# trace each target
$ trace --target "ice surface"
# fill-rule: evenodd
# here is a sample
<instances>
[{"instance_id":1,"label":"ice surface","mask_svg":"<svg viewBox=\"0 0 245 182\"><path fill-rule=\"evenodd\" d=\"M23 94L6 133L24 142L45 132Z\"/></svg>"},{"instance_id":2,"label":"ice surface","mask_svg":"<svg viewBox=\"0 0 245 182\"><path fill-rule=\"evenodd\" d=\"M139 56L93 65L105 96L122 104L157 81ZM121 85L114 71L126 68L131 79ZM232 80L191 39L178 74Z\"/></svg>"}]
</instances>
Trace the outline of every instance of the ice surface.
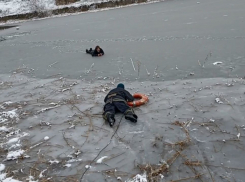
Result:
<instances>
[{"instance_id":1,"label":"ice surface","mask_svg":"<svg viewBox=\"0 0 245 182\"><path fill-rule=\"evenodd\" d=\"M1 153L4 167L11 170L11 160L17 160L17 165L24 167L27 171L32 163L39 166L41 171L31 180L46 179L54 175L53 169L57 170L62 175L69 177L76 173L77 169L82 171L89 169L84 175L83 180L88 181L99 179L108 166L124 181L145 181L148 174L146 170L140 171L132 161L136 161L143 166L147 164L158 166L165 164L172 173L168 176L163 172L156 178L169 180L178 179L178 175L188 176L186 172L191 173L183 163L187 162L180 157L171 164L162 161L168 161L175 153L176 142L184 140L186 136L185 132L178 122L183 123L189 134L191 141L182 152L190 161L197 161L208 166L216 182L220 179L216 172L223 173L227 167L233 167L242 168L245 159L239 154L244 143L244 124L245 84L244 79L225 79L221 78L209 79L177 80L160 82L140 81L123 82L132 94L138 90L149 95L149 102L145 105L134 109L139 118L137 124L132 124L123 118L116 135L110 139L119 123L121 116L117 114L115 126L111 129L102 117L103 99L109 90L115 87L117 81L106 80L88 81L63 78L41 79L29 78L17 73L15 76L1 75L2 82L12 82L12 87L4 88L1 95L2 101L8 100L13 103L1 109L1 113L14 111L19 117L5 117L5 122L1 123L1 148L10 151ZM242 171L232 171L232 175L237 179L242 179ZM69 92L60 92L59 90L67 87L71 88ZM207 174L201 177L206 181L212 179ZM207 172L207 168L198 168L199 173ZM221 161L225 164L218 168L211 165L219 165ZM39 156L46 162L38 164ZM174 170L181 164L182 171ZM101 150L111 141L110 145L106 149ZM226 83L232 83L233 87L228 87ZM8 95L15 91L19 93L15 95ZM235 144L238 148L233 150ZM59 181L60 177L54 177ZM130 179L133 173L134 177ZM106 88L105 92L101 91ZM222 100L222 104L218 103ZM231 161L226 163L223 161ZM14 177L10 179L18 179Z\"/></svg>"},{"instance_id":2,"label":"ice surface","mask_svg":"<svg viewBox=\"0 0 245 182\"><path fill-rule=\"evenodd\" d=\"M132 7L104 13L89 13L81 15L27 22L20 25L20 30L10 29L1 31L0 54L0 71L7 74L0 75L0 112L1 119L0 128L0 158L7 171L1 172L15 179L27 181L32 174L34 181L108 181L144 179L143 176L150 177L153 172L157 181L170 181L186 179L193 181L244 181L244 150L245 122L244 113L245 95L244 66L244 31L243 17L245 4L241 1L231 4L228 0L218 1L206 0L199 4L192 0L188 1L170 1L153 5ZM119 82L123 82L130 93L141 92L147 94L150 100L146 105L133 109L139 117L137 124L131 123L119 114L116 115L116 123L112 129L102 118L104 104L103 99L110 89L114 88ZM101 43L107 52L101 59L93 58L83 53L86 47ZM15 160L6 160L9 152L25 151L20 155L15 156ZM17 117L9 117L8 111L14 111ZM19 143L8 144L8 140L17 139ZM95 163L104 156L109 156L101 163ZM214 66L213 62L223 61L223 64ZM217 10L222 3L222 12ZM47 135L50 140L43 140Z\"/></svg>"},{"instance_id":3,"label":"ice surface","mask_svg":"<svg viewBox=\"0 0 245 182\"><path fill-rule=\"evenodd\" d=\"M243 45L244 37L242 29L245 29L244 18L236 18L239 17L245 17L242 10L245 9L245 4L240 1L231 5L225 1L221 2L223 8L222 12L216 11L220 4L219 2L208 0L200 4L196 4L193 0L188 1L183 4L179 1L157 3L143 6L137 6L108 11L103 11L95 13L86 13L74 16L70 16L59 18L51 18L40 21L31 21L23 23L18 23L19 30L11 29L5 30L0 32L1 41L0 48L1 59L0 64L0 71L3 73L23 71L26 75L44 78L52 77L52 75L61 74L60 77L69 75L70 78L93 79L98 78L132 80L138 79L142 81L147 80L156 81L182 79L220 77L244 77L244 67L243 63L245 59ZM98 59L90 57L85 53L85 49L100 44L105 51L105 56ZM233 11L228 17L224 18L223 13ZM223 62L217 66L212 64L216 62ZM23 50L16 54L12 54L17 50ZM185 24L189 22L197 22L190 25ZM90 66L94 63L94 67L90 70ZM65 89L68 93L70 88L62 88ZM185 52L186 45L190 46ZM163 22L162 26L157 22ZM100 29L103 33L95 30ZM138 16L134 14L139 11ZM106 21L108 26L104 26ZM184 7L179 9L180 5ZM153 29L158 32L152 32ZM127 23L123 20L127 19ZM128 26L132 28L124 28ZM56 32L54 36L52 32ZM72 64L68 60L72 60ZM19 70L15 70L18 66Z\"/></svg>"}]
</instances>

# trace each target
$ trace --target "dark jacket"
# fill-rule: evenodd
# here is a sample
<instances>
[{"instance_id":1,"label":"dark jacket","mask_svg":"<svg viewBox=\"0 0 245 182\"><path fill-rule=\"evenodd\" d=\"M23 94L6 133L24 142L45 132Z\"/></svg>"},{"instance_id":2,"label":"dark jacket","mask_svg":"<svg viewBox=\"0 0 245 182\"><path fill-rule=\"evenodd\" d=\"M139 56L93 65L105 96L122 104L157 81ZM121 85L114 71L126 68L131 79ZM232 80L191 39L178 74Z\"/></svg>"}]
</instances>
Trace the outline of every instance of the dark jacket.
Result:
<instances>
[{"instance_id":1,"label":"dark jacket","mask_svg":"<svg viewBox=\"0 0 245 182\"><path fill-rule=\"evenodd\" d=\"M105 104L110 97L111 98L123 99L121 100L130 101L128 102L134 101L134 97L126 90L122 88L116 88L112 90L107 94L107 95L104 100ZM108 95L109 97L108 99ZM110 96L111 94L111 97Z\"/></svg>"},{"instance_id":2,"label":"dark jacket","mask_svg":"<svg viewBox=\"0 0 245 182\"><path fill-rule=\"evenodd\" d=\"M92 54L93 58L94 56L98 56L98 54L100 54L104 55L104 51L100 48L100 51L98 53L97 49L94 50Z\"/></svg>"}]
</instances>

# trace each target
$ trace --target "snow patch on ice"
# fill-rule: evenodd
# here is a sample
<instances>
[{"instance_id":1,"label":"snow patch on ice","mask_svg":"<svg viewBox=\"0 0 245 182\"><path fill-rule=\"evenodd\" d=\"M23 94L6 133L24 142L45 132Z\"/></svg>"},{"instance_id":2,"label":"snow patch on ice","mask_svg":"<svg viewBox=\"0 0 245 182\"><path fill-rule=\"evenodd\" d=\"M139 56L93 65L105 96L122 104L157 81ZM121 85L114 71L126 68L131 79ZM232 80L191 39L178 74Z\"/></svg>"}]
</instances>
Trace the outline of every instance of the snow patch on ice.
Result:
<instances>
[{"instance_id":1,"label":"snow patch on ice","mask_svg":"<svg viewBox=\"0 0 245 182\"><path fill-rule=\"evenodd\" d=\"M238 133L237 135L238 141L240 137L240 133Z\"/></svg>"},{"instance_id":2,"label":"snow patch on ice","mask_svg":"<svg viewBox=\"0 0 245 182\"><path fill-rule=\"evenodd\" d=\"M14 151L9 151L6 158L8 160L14 160L19 159L17 158L24 154L25 151L21 149Z\"/></svg>"},{"instance_id":3,"label":"snow patch on ice","mask_svg":"<svg viewBox=\"0 0 245 182\"><path fill-rule=\"evenodd\" d=\"M29 136L29 133L23 132L22 134L18 134L18 132L14 134L17 134L17 137L10 139L8 139L10 140L5 143L9 145L10 144L18 145L15 143L19 143L20 142L20 138L27 136ZM6 135L7 138L13 135L10 133L12 135L7 134L9 135ZM13 145L11 148L14 147L15 148Z\"/></svg>"},{"instance_id":4,"label":"snow patch on ice","mask_svg":"<svg viewBox=\"0 0 245 182\"><path fill-rule=\"evenodd\" d=\"M71 167L71 164L65 164L64 167L69 167L67 168Z\"/></svg>"},{"instance_id":5,"label":"snow patch on ice","mask_svg":"<svg viewBox=\"0 0 245 182\"><path fill-rule=\"evenodd\" d=\"M55 161L50 160L49 162L51 165L55 163L58 164L60 162L57 160L53 160Z\"/></svg>"},{"instance_id":6,"label":"snow patch on ice","mask_svg":"<svg viewBox=\"0 0 245 182\"><path fill-rule=\"evenodd\" d=\"M222 104L223 103L220 98L217 98L215 99L216 103Z\"/></svg>"},{"instance_id":7,"label":"snow patch on ice","mask_svg":"<svg viewBox=\"0 0 245 182\"><path fill-rule=\"evenodd\" d=\"M214 62L213 65L223 64L222 63L224 62Z\"/></svg>"},{"instance_id":8,"label":"snow patch on ice","mask_svg":"<svg viewBox=\"0 0 245 182\"><path fill-rule=\"evenodd\" d=\"M1 182L22 182L18 180L16 180L11 177L6 178L6 175L8 174L4 173L2 174L0 174L0 178Z\"/></svg>"},{"instance_id":9,"label":"snow patch on ice","mask_svg":"<svg viewBox=\"0 0 245 182\"><path fill-rule=\"evenodd\" d=\"M5 112L4 110L4 112L0 112L0 123L4 123L5 122L9 119L14 119L18 120L19 115L16 113L17 109L16 109L9 111Z\"/></svg>"},{"instance_id":10,"label":"snow patch on ice","mask_svg":"<svg viewBox=\"0 0 245 182\"><path fill-rule=\"evenodd\" d=\"M12 128L7 128L6 126L2 126L1 128L0 126L0 132L3 131L7 132Z\"/></svg>"},{"instance_id":11,"label":"snow patch on ice","mask_svg":"<svg viewBox=\"0 0 245 182\"><path fill-rule=\"evenodd\" d=\"M40 172L42 173L39 174L39 178L40 178L44 177L43 173L48 169L46 169Z\"/></svg>"},{"instance_id":12,"label":"snow patch on ice","mask_svg":"<svg viewBox=\"0 0 245 182\"><path fill-rule=\"evenodd\" d=\"M23 145L19 144L15 144L11 146L11 148L10 146L8 150L17 149L15 148L19 148Z\"/></svg>"},{"instance_id":13,"label":"snow patch on ice","mask_svg":"<svg viewBox=\"0 0 245 182\"><path fill-rule=\"evenodd\" d=\"M128 133L139 134L145 132L143 131L132 131L134 132L130 132Z\"/></svg>"},{"instance_id":14,"label":"snow patch on ice","mask_svg":"<svg viewBox=\"0 0 245 182\"><path fill-rule=\"evenodd\" d=\"M19 142L19 138L14 138L10 139L7 143L8 144L15 143Z\"/></svg>"},{"instance_id":15,"label":"snow patch on ice","mask_svg":"<svg viewBox=\"0 0 245 182\"><path fill-rule=\"evenodd\" d=\"M0 164L0 172L4 170L5 169L5 165L4 164Z\"/></svg>"},{"instance_id":16,"label":"snow patch on ice","mask_svg":"<svg viewBox=\"0 0 245 182\"><path fill-rule=\"evenodd\" d=\"M108 156L104 156L102 157L95 162L97 163L102 163L104 159L108 158Z\"/></svg>"},{"instance_id":17,"label":"snow patch on ice","mask_svg":"<svg viewBox=\"0 0 245 182\"><path fill-rule=\"evenodd\" d=\"M81 159L71 159L66 162L68 163L79 162L83 160Z\"/></svg>"},{"instance_id":18,"label":"snow patch on ice","mask_svg":"<svg viewBox=\"0 0 245 182\"><path fill-rule=\"evenodd\" d=\"M34 181L34 177L33 176L29 176L29 178L27 180L30 182L38 182L38 180Z\"/></svg>"},{"instance_id":19,"label":"snow patch on ice","mask_svg":"<svg viewBox=\"0 0 245 182\"><path fill-rule=\"evenodd\" d=\"M86 169L89 169L93 166L88 165L85 166Z\"/></svg>"},{"instance_id":20,"label":"snow patch on ice","mask_svg":"<svg viewBox=\"0 0 245 182\"><path fill-rule=\"evenodd\" d=\"M49 138L50 137L46 136L45 135L44 140L49 140Z\"/></svg>"},{"instance_id":21,"label":"snow patch on ice","mask_svg":"<svg viewBox=\"0 0 245 182\"><path fill-rule=\"evenodd\" d=\"M143 175L137 174L133 179L126 181L129 182L147 182L147 177L145 172Z\"/></svg>"},{"instance_id":22,"label":"snow patch on ice","mask_svg":"<svg viewBox=\"0 0 245 182\"><path fill-rule=\"evenodd\" d=\"M205 143L207 141L203 141L196 138L198 137L194 137L195 140L202 143Z\"/></svg>"}]
</instances>

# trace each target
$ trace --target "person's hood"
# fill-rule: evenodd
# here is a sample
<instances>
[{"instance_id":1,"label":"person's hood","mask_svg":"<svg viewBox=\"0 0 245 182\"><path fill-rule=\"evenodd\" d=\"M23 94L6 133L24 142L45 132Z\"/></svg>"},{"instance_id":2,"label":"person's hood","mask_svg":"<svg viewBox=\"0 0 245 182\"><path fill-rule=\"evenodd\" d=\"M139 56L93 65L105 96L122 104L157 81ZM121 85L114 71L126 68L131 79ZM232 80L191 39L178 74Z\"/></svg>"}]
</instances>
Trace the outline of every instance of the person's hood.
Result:
<instances>
[{"instance_id":1,"label":"person's hood","mask_svg":"<svg viewBox=\"0 0 245 182\"><path fill-rule=\"evenodd\" d=\"M121 88L124 89L124 84L120 83L117 85L117 88Z\"/></svg>"}]
</instances>

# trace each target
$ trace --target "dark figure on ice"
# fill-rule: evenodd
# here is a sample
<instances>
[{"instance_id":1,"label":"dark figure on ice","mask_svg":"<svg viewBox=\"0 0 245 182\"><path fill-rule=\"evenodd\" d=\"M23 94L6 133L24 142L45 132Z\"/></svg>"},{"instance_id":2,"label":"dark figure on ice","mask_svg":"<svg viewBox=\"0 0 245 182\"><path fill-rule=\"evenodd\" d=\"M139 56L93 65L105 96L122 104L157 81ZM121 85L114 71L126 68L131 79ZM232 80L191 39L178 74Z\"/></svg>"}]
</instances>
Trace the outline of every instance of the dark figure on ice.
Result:
<instances>
[{"instance_id":1,"label":"dark figure on ice","mask_svg":"<svg viewBox=\"0 0 245 182\"><path fill-rule=\"evenodd\" d=\"M92 48L88 49L90 50L86 49L86 53L90 54L94 57L95 56L99 56L97 57L102 56L104 55L104 51L98 46L96 46L94 50Z\"/></svg>"},{"instance_id":2,"label":"dark figure on ice","mask_svg":"<svg viewBox=\"0 0 245 182\"><path fill-rule=\"evenodd\" d=\"M132 122L136 123L138 118L137 116L131 108L127 105L127 101L131 102L132 100L133 102L134 98L128 91L124 89L124 85L121 83L116 86L118 87L112 90L111 90L105 98L104 101L105 103L103 117L108 122L111 127L114 125L115 121L115 117L114 117L116 112L120 112L124 114L125 115L125 119L129 120Z\"/></svg>"}]
</instances>

